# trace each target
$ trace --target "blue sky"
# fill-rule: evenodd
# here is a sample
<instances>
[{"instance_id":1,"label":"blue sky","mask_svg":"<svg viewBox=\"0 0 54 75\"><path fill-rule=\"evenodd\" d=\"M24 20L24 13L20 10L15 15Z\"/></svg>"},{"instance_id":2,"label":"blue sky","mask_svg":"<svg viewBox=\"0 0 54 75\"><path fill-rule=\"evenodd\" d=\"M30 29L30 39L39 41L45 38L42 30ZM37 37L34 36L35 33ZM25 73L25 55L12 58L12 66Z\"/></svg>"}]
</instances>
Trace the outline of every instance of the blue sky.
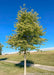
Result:
<instances>
[{"instance_id":1,"label":"blue sky","mask_svg":"<svg viewBox=\"0 0 54 75\"><path fill-rule=\"evenodd\" d=\"M36 11L38 14L39 12L39 17L41 17L40 22L41 25L43 25L43 28L47 28L47 30L45 31L47 31L45 36L44 37L48 39L48 43L47 41L44 46L41 46L41 48L43 48L54 47L54 0L0 0L0 42L4 45L3 49L3 53L6 52L15 52L15 50L11 49L7 48L9 49L6 48L7 44L5 43L6 41L6 36L9 35L7 36L11 35L12 31L13 29L14 31L14 24L16 21L17 13L19 10L21 5L22 7L25 2L27 8L31 9L35 9L33 10Z\"/></svg>"}]
</instances>

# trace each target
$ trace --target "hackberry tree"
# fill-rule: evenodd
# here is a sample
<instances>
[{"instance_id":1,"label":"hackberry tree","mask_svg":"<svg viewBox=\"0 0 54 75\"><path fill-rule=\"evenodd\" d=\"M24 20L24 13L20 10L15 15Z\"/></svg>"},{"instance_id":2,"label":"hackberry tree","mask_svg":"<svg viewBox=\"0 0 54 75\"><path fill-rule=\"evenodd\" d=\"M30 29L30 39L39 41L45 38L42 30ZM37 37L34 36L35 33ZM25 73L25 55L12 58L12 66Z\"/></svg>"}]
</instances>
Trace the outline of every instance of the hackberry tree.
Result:
<instances>
[{"instance_id":1,"label":"hackberry tree","mask_svg":"<svg viewBox=\"0 0 54 75\"><path fill-rule=\"evenodd\" d=\"M18 11L17 18L16 17L17 21L15 25L14 24L15 31L14 29L15 34L14 32L11 36L10 35L8 41L7 42L11 47L12 48L18 49L20 51L18 52L23 52L24 54L24 75L26 75L26 55L27 51L35 49L37 49L37 44L38 46L44 44L42 43L46 41L46 39L41 37L46 34L45 33L45 32L43 28L40 24L38 20L39 19L38 14L38 13L33 11L33 9L30 10L32 11L28 11L26 8L22 8Z\"/></svg>"}]
</instances>

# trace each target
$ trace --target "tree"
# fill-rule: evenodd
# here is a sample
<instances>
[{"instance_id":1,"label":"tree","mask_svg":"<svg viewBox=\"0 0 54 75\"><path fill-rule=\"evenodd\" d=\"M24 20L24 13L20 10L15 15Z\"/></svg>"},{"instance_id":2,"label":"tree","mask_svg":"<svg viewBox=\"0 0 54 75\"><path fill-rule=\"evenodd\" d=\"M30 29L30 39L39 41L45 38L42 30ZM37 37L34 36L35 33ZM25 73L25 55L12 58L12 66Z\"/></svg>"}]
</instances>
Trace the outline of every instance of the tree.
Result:
<instances>
[{"instance_id":1,"label":"tree","mask_svg":"<svg viewBox=\"0 0 54 75\"><path fill-rule=\"evenodd\" d=\"M0 43L0 55L2 55L2 49L3 45Z\"/></svg>"},{"instance_id":2,"label":"tree","mask_svg":"<svg viewBox=\"0 0 54 75\"><path fill-rule=\"evenodd\" d=\"M16 24L14 26L15 29L13 34L10 36L9 37L7 42L11 47L12 48L18 49L20 51L18 52L23 52L24 54L24 75L26 75L26 55L27 51L39 48L36 46L42 45L44 41L45 43L46 39L41 37L41 36L45 35L45 32L43 28L39 23L38 18L39 20L38 13L33 11L33 9L30 10L32 11L29 11L25 8L20 8L22 9L18 11L17 18L16 17L17 21Z\"/></svg>"}]
</instances>

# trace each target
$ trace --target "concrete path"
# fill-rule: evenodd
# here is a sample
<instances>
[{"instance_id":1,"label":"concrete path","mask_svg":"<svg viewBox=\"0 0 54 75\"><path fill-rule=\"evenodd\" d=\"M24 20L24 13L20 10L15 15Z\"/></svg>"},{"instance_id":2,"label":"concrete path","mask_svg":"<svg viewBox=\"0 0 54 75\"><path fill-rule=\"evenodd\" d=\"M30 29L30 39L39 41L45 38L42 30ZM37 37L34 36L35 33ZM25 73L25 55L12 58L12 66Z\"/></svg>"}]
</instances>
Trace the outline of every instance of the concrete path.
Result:
<instances>
[{"instance_id":1,"label":"concrete path","mask_svg":"<svg viewBox=\"0 0 54 75\"><path fill-rule=\"evenodd\" d=\"M50 71L54 71L54 67L53 66L49 66L37 64L33 64L30 66L36 67L41 69Z\"/></svg>"},{"instance_id":2,"label":"concrete path","mask_svg":"<svg viewBox=\"0 0 54 75\"><path fill-rule=\"evenodd\" d=\"M28 73L25 75L54 75L54 73L41 73L35 72L37 73ZM19 75L23 75L25 74L21 74Z\"/></svg>"},{"instance_id":3,"label":"concrete path","mask_svg":"<svg viewBox=\"0 0 54 75\"><path fill-rule=\"evenodd\" d=\"M13 61L7 60L3 60L1 61L12 63L17 64L21 62Z\"/></svg>"},{"instance_id":4,"label":"concrete path","mask_svg":"<svg viewBox=\"0 0 54 75\"><path fill-rule=\"evenodd\" d=\"M54 66L49 66L37 64L33 64L27 63L27 67L28 66L39 68L44 70L53 71L54 71ZM16 61L15 61L3 60L1 61L12 63L17 64L21 63ZM20 64L23 65L25 64Z\"/></svg>"}]
</instances>

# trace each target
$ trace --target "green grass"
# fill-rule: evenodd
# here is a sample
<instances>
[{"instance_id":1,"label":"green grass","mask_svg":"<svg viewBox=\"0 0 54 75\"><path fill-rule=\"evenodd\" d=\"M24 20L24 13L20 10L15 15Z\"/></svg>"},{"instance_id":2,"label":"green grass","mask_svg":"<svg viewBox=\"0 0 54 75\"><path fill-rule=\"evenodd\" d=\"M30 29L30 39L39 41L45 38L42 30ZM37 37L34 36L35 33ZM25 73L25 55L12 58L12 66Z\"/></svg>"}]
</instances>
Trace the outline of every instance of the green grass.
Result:
<instances>
[{"instance_id":1,"label":"green grass","mask_svg":"<svg viewBox=\"0 0 54 75\"><path fill-rule=\"evenodd\" d=\"M23 74L23 69L24 71L23 67L15 66L15 64L5 62L1 61L3 62L0 62L0 75L18 75ZM35 72L42 73L50 73L48 74L53 73L54 75L54 72L51 72L43 70L36 68L31 67L27 67L27 73L37 73Z\"/></svg>"},{"instance_id":2,"label":"green grass","mask_svg":"<svg viewBox=\"0 0 54 75\"><path fill-rule=\"evenodd\" d=\"M48 65L53 66L54 66L54 52L50 51L52 52L41 52L33 53L29 54L31 55L27 54L27 60L28 60L36 64ZM17 66L14 64L1 61L0 62L0 75L18 75L22 74L24 69L22 68L24 67L19 67L19 65ZM7 59L7 60L16 61L23 61L24 59L24 55L22 53L21 55L17 54L11 54L9 55L0 55L0 59L8 58ZM27 73L37 73L35 72L42 73L49 73L48 75L51 75L50 73L53 73L52 75L53 75L54 75L54 74L54 72L44 70L32 67L27 67ZM41 74L43 75L45 74Z\"/></svg>"},{"instance_id":3,"label":"green grass","mask_svg":"<svg viewBox=\"0 0 54 75\"><path fill-rule=\"evenodd\" d=\"M36 64L40 64L45 65L54 66L54 52L50 51L52 52L41 52L33 53L29 55L28 53L27 56L27 60L31 61ZM7 58L7 60L18 61L23 61L24 60L24 56L21 54L22 55L16 54L13 54L9 55L4 55L2 56L1 54L0 59L3 58Z\"/></svg>"},{"instance_id":4,"label":"green grass","mask_svg":"<svg viewBox=\"0 0 54 75\"><path fill-rule=\"evenodd\" d=\"M49 51L45 51L48 52L54 52L54 50L47 50Z\"/></svg>"}]
</instances>

